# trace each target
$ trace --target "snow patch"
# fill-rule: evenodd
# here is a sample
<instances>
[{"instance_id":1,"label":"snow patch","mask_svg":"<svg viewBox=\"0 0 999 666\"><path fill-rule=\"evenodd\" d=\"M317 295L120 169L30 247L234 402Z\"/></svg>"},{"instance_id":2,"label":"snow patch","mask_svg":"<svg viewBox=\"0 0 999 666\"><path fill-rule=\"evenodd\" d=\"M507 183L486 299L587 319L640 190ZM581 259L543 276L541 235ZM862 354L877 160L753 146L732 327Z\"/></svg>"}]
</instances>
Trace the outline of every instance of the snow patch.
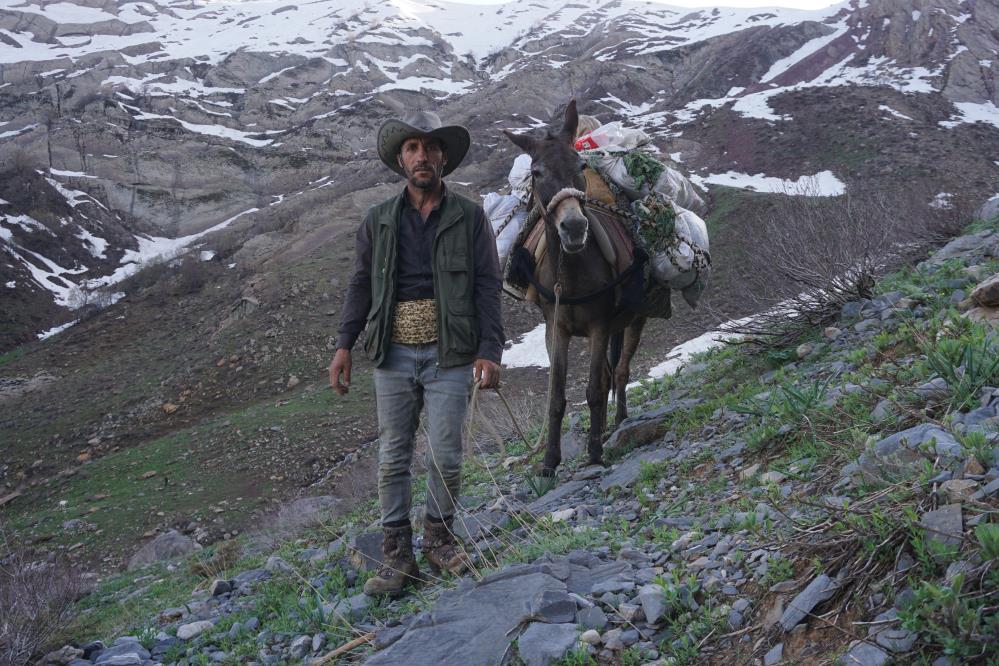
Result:
<instances>
[{"instance_id":1,"label":"snow patch","mask_svg":"<svg viewBox=\"0 0 999 666\"><path fill-rule=\"evenodd\" d=\"M767 176L763 174L751 175L732 171L704 176L693 174L689 178L703 188L707 183L764 192L801 196L838 196L845 193L847 187L830 171L822 171L810 176L804 175L795 180L790 180Z\"/></svg>"},{"instance_id":2,"label":"snow patch","mask_svg":"<svg viewBox=\"0 0 999 666\"><path fill-rule=\"evenodd\" d=\"M879 105L879 110L884 111L897 118L910 121L914 119L906 115L901 113L886 105Z\"/></svg>"},{"instance_id":3,"label":"snow patch","mask_svg":"<svg viewBox=\"0 0 999 666\"><path fill-rule=\"evenodd\" d=\"M543 323L521 336L520 340L503 351L501 364L509 368L528 367L538 367L545 368L549 367L549 360L547 350L545 331L545 324Z\"/></svg>"},{"instance_id":4,"label":"snow patch","mask_svg":"<svg viewBox=\"0 0 999 666\"><path fill-rule=\"evenodd\" d=\"M64 331L79 322L79 318L47 330L41 333L37 334L37 339L44 340Z\"/></svg>"},{"instance_id":5,"label":"snow patch","mask_svg":"<svg viewBox=\"0 0 999 666\"><path fill-rule=\"evenodd\" d=\"M955 102L953 103L959 113L947 121L940 121L938 125L948 128L952 128L965 123L974 123L981 122L992 125L999 128L999 107L990 101L982 103L966 102Z\"/></svg>"}]
</instances>

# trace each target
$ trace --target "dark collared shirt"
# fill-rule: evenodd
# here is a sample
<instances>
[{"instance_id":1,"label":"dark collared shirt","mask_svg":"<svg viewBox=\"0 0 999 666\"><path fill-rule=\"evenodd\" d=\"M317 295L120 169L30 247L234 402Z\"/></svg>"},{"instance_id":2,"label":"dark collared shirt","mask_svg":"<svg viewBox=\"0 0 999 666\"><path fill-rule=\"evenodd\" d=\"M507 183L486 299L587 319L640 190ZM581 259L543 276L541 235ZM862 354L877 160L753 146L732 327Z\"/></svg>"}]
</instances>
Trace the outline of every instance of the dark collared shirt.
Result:
<instances>
[{"instance_id":1,"label":"dark collared shirt","mask_svg":"<svg viewBox=\"0 0 999 666\"><path fill-rule=\"evenodd\" d=\"M404 198L398 236L396 298L400 301L434 298L432 262L433 243L447 191L445 186L441 200L430 213L425 223L418 210L410 203L406 188L400 195ZM475 300L479 333L478 357L500 363L505 338L502 326L500 299L502 282L493 231L481 207L477 207L474 223L473 246L475 261ZM369 233L369 220L367 215L356 232L355 261L355 272L349 284L342 311L340 328L336 348L351 349L364 328L371 305L371 239Z\"/></svg>"}]
</instances>

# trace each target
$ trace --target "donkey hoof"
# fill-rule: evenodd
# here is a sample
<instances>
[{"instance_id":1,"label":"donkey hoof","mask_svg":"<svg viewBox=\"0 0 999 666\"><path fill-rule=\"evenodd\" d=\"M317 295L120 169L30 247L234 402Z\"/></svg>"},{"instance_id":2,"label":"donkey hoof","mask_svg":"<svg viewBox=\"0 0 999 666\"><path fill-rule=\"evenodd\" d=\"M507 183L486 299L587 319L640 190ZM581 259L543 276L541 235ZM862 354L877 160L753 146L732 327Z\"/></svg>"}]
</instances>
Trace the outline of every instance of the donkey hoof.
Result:
<instances>
[{"instance_id":1,"label":"donkey hoof","mask_svg":"<svg viewBox=\"0 0 999 666\"><path fill-rule=\"evenodd\" d=\"M539 476L549 478L556 477L556 469L548 467L542 467L539 472Z\"/></svg>"},{"instance_id":2,"label":"donkey hoof","mask_svg":"<svg viewBox=\"0 0 999 666\"><path fill-rule=\"evenodd\" d=\"M590 457L587 465L594 465L604 467L608 467L604 460L602 456L597 457Z\"/></svg>"}]
</instances>

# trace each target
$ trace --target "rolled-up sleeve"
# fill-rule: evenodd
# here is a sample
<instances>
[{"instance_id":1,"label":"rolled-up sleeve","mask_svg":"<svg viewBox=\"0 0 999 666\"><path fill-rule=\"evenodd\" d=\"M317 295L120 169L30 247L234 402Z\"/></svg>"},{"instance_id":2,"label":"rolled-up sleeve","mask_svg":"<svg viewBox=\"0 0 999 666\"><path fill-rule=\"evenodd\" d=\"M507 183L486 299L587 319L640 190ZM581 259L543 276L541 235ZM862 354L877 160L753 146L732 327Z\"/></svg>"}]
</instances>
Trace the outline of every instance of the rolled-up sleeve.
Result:
<instances>
[{"instance_id":1,"label":"rolled-up sleeve","mask_svg":"<svg viewBox=\"0 0 999 666\"><path fill-rule=\"evenodd\" d=\"M369 211L356 232L355 257L354 273L349 282L341 314L341 319L336 346L337 349L351 349L366 325L367 316L371 306L371 252L370 221L371 215Z\"/></svg>"},{"instance_id":2,"label":"rolled-up sleeve","mask_svg":"<svg viewBox=\"0 0 999 666\"><path fill-rule=\"evenodd\" d=\"M475 283L474 292L479 332L479 344L477 357L500 363L505 340L502 322L501 302L502 282L494 234L482 208L478 207L476 213L473 238L475 262Z\"/></svg>"}]
</instances>

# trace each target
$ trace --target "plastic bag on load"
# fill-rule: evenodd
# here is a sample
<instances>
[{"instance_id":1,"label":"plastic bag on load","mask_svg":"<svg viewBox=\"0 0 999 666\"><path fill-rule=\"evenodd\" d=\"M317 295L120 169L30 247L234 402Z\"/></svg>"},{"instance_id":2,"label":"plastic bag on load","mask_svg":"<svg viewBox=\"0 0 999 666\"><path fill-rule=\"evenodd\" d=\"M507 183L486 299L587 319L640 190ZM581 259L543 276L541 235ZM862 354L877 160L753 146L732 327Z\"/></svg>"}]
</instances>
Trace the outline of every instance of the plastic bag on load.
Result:
<instances>
[{"instance_id":1,"label":"plastic bag on load","mask_svg":"<svg viewBox=\"0 0 999 666\"><path fill-rule=\"evenodd\" d=\"M703 255L708 255L710 248L706 226L703 220L691 211L675 205L676 214L675 231L678 241L676 245L662 252L655 253L651 258L652 275L655 280L675 290L679 290L690 307L696 307L699 298L705 287L710 271L710 264L704 259L699 258L695 248Z\"/></svg>"},{"instance_id":2,"label":"plastic bag on load","mask_svg":"<svg viewBox=\"0 0 999 666\"><path fill-rule=\"evenodd\" d=\"M697 193L692 183L680 172L663 164L663 171L653 187L644 182L641 187L636 187L635 179L630 175L622 155L615 155L598 152L587 157L589 161L603 177L611 181L624 192L627 197L632 201L644 198L654 191L666 196L684 208L703 212L706 204Z\"/></svg>"},{"instance_id":3,"label":"plastic bag on load","mask_svg":"<svg viewBox=\"0 0 999 666\"><path fill-rule=\"evenodd\" d=\"M508 176L508 181L515 194L519 191L526 191L530 188L532 158L526 154L521 154L515 159Z\"/></svg>"},{"instance_id":4,"label":"plastic bag on load","mask_svg":"<svg viewBox=\"0 0 999 666\"><path fill-rule=\"evenodd\" d=\"M515 195L504 195L494 192L485 195L483 202L483 208L496 237L497 254L499 255L500 266L505 266L510 250L527 218L527 207L522 204L521 198ZM505 221L507 226L501 228Z\"/></svg>"},{"instance_id":5,"label":"plastic bag on load","mask_svg":"<svg viewBox=\"0 0 999 666\"><path fill-rule=\"evenodd\" d=\"M651 140L647 134L638 129L624 127L620 121L614 121L603 125L586 134L579 137L574 144L577 151L592 150L598 148L608 150L632 150L647 143Z\"/></svg>"}]
</instances>

